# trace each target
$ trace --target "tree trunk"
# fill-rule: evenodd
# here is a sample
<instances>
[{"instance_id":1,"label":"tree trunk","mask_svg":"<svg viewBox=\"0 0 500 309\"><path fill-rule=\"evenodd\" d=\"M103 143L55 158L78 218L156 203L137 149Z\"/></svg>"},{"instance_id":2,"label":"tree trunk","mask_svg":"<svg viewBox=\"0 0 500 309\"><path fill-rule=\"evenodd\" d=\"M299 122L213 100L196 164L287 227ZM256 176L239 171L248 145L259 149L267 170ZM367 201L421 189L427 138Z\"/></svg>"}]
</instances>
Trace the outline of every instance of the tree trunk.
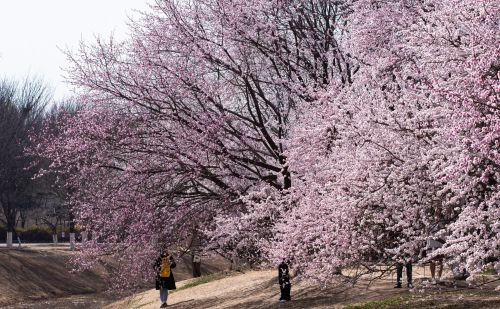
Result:
<instances>
[{"instance_id":1,"label":"tree trunk","mask_svg":"<svg viewBox=\"0 0 500 309\"><path fill-rule=\"evenodd\" d=\"M69 213L69 232L71 233L75 233L75 229L74 216L71 210Z\"/></svg>"},{"instance_id":2,"label":"tree trunk","mask_svg":"<svg viewBox=\"0 0 500 309\"><path fill-rule=\"evenodd\" d=\"M6 220L6 223L7 231L11 232L15 232L16 220L16 213L15 209L12 204L9 197L2 194L2 200L0 201L2 206L4 215Z\"/></svg>"},{"instance_id":3,"label":"tree trunk","mask_svg":"<svg viewBox=\"0 0 500 309\"><path fill-rule=\"evenodd\" d=\"M15 229L16 223L16 213L11 211L8 215L5 215L6 219L7 231L12 233L13 237L13 239L17 239L17 233Z\"/></svg>"},{"instance_id":4,"label":"tree trunk","mask_svg":"<svg viewBox=\"0 0 500 309\"><path fill-rule=\"evenodd\" d=\"M6 238L6 242L7 248L11 248L12 246L13 241L12 232L9 232L8 230Z\"/></svg>"},{"instance_id":5,"label":"tree trunk","mask_svg":"<svg viewBox=\"0 0 500 309\"><path fill-rule=\"evenodd\" d=\"M26 227L27 215L25 212L20 212L21 224L21 228L25 229L24 228Z\"/></svg>"},{"instance_id":6,"label":"tree trunk","mask_svg":"<svg viewBox=\"0 0 500 309\"><path fill-rule=\"evenodd\" d=\"M75 250L75 234L74 232L70 232L69 236L70 244L70 250L73 251Z\"/></svg>"},{"instance_id":7,"label":"tree trunk","mask_svg":"<svg viewBox=\"0 0 500 309\"><path fill-rule=\"evenodd\" d=\"M288 172L288 167L286 167L283 169L284 183L284 188L285 190L291 188L291 176L289 170Z\"/></svg>"}]
</instances>

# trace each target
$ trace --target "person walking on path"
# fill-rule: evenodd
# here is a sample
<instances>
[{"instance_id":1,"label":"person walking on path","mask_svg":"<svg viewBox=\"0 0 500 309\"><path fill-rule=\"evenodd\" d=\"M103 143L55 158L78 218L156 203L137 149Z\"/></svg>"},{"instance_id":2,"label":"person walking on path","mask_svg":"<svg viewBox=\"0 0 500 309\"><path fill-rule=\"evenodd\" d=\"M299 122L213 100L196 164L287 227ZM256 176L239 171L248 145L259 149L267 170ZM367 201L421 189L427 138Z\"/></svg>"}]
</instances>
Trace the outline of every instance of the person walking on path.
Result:
<instances>
[{"instance_id":1,"label":"person walking on path","mask_svg":"<svg viewBox=\"0 0 500 309\"><path fill-rule=\"evenodd\" d=\"M176 288L175 281L172 269L176 267L176 264L173 258L168 252L167 250L164 250L156 260L154 266L157 274L156 279L156 290L160 290L160 298L161 304L160 308L167 308L168 290L175 290Z\"/></svg>"},{"instance_id":2,"label":"person walking on path","mask_svg":"<svg viewBox=\"0 0 500 309\"><path fill-rule=\"evenodd\" d=\"M283 261L279 264L278 269L278 276L281 294L279 301L282 302L291 301L291 284L290 280L289 267L284 258Z\"/></svg>"}]
</instances>

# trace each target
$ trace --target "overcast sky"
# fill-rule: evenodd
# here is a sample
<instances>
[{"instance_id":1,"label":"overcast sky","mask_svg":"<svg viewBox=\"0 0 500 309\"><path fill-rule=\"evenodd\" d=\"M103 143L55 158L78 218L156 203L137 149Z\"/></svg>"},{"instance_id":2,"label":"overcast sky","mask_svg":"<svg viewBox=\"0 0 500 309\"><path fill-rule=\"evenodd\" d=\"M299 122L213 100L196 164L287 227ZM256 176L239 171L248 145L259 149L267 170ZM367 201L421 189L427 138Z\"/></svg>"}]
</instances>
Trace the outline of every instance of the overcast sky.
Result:
<instances>
[{"instance_id":1,"label":"overcast sky","mask_svg":"<svg viewBox=\"0 0 500 309\"><path fill-rule=\"evenodd\" d=\"M67 65L65 57L58 48L76 48L80 39L92 40L95 34L108 35L113 32L119 39L127 36L128 30L126 25L129 16L135 16L134 10L146 10L151 0L0 0L0 77L22 78L29 74L43 77L54 89L56 99L60 99L70 94L69 86L64 83L61 75L63 74L62 68Z\"/></svg>"}]
</instances>

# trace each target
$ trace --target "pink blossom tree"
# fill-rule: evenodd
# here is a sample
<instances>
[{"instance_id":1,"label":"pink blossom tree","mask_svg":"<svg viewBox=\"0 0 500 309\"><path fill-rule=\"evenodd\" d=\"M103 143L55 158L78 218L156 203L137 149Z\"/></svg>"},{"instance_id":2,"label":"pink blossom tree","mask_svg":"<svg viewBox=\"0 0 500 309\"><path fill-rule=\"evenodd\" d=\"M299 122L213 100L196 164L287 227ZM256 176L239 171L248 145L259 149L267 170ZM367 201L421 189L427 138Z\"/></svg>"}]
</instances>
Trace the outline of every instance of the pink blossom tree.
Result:
<instances>
[{"instance_id":1,"label":"pink blossom tree","mask_svg":"<svg viewBox=\"0 0 500 309\"><path fill-rule=\"evenodd\" d=\"M60 133L48 137L38 150L53 160L53 169L65 175L63 182L74 191L71 200L78 222L93 234L93 239L83 252L86 261L98 261L97 257L118 254L124 261L139 261L138 250L151 258L160 243L175 244L194 228L217 228L214 218L251 211L241 199L248 192L269 186L277 190L291 188L291 177L283 146L292 110L299 100L314 100L315 88L325 87L330 79L336 78L345 84L350 78L351 67L338 49L328 22L339 20L343 9L338 5L327 2L304 7L299 0L291 7L286 2L273 4L259 0L251 5L242 1L177 3L173 1L162 1L133 26L134 32L128 42L96 42L68 55L75 63L68 71L70 81L79 86L82 94L79 99L86 107L75 116L62 120ZM259 249L256 245L240 251L259 255ZM242 246L225 244L218 248L224 252ZM149 267L146 263L131 263L144 271ZM323 50L335 51L327 56Z\"/></svg>"},{"instance_id":2,"label":"pink blossom tree","mask_svg":"<svg viewBox=\"0 0 500 309\"><path fill-rule=\"evenodd\" d=\"M444 2L390 1L384 2L358 1L353 4L349 30L352 36L344 42L346 50L363 65L348 88L335 85L313 105L306 103L290 142L289 160L303 181L294 186L292 203L297 206L276 225L277 238L268 244L270 254L276 258L291 256L305 269L311 269L311 276L322 281L333 279L338 268L363 265L366 270L371 271L368 261L372 259L385 261L407 259L426 261L420 255L428 237L446 238L445 246L428 257L444 254L450 264L464 266L470 271L479 271L490 266L498 267L499 238L498 221L497 179L498 167L492 159L496 154L498 89L498 10L493 1L456 1Z\"/></svg>"},{"instance_id":3,"label":"pink blossom tree","mask_svg":"<svg viewBox=\"0 0 500 309\"><path fill-rule=\"evenodd\" d=\"M310 277L326 282L337 277L340 268L360 266L371 272L370 261L390 262L418 257L428 237L447 234L447 242L440 253L446 253L449 260L475 270L498 264L498 80L498 9L493 1L450 0L446 1L247 1L231 0L181 2L161 0L131 26L132 34L126 42L98 41L68 55L74 64L68 71L69 80L81 89L80 101L85 107L75 116L61 120L61 131L42 142L40 151L53 161L53 170L63 175L63 183L72 189L71 200L78 222L94 235L81 254L85 263L112 254L131 267L134 278L150 275L150 262L160 244L179 245L195 229L203 232L209 247L225 254L232 252L257 262L273 262L287 256Z\"/></svg>"}]
</instances>

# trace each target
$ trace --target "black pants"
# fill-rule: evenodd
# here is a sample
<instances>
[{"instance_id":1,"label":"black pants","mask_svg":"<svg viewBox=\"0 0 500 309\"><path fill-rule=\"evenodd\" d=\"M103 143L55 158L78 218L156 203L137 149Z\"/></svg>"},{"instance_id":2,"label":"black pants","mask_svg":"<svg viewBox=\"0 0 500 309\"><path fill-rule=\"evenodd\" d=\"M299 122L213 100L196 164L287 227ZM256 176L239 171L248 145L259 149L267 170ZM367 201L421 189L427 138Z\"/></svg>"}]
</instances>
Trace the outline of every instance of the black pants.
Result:
<instances>
[{"instance_id":1,"label":"black pants","mask_svg":"<svg viewBox=\"0 0 500 309\"><path fill-rule=\"evenodd\" d=\"M290 296L291 290L291 284L289 283L285 284L280 284L280 288L281 292L280 300L284 300L289 301L291 300L291 294Z\"/></svg>"},{"instance_id":2,"label":"black pants","mask_svg":"<svg viewBox=\"0 0 500 309\"><path fill-rule=\"evenodd\" d=\"M412 263L406 263L404 266L402 263L398 263L396 264L397 278L397 284L400 285L401 285L402 276L403 270L403 266L407 267L406 268L407 284L410 284L412 281Z\"/></svg>"}]
</instances>

